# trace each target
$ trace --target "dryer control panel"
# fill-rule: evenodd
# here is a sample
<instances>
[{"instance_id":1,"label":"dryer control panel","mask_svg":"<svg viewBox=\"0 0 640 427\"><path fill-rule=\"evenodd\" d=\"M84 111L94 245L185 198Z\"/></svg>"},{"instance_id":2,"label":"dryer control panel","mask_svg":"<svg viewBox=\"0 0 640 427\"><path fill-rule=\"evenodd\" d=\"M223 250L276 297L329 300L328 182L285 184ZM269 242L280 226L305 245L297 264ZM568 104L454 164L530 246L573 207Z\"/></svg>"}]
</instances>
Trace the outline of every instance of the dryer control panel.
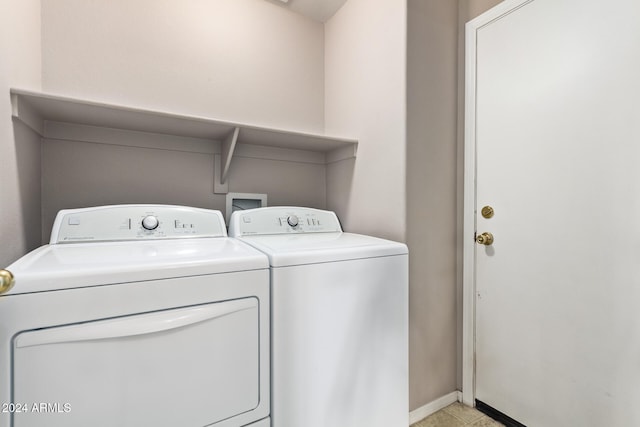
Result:
<instances>
[{"instance_id":1,"label":"dryer control panel","mask_svg":"<svg viewBox=\"0 0 640 427\"><path fill-rule=\"evenodd\" d=\"M250 235L263 235L309 233L336 232L343 232L335 212L303 207L266 207L262 208L233 212L230 220L229 233L230 237L236 237Z\"/></svg>"},{"instance_id":2,"label":"dryer control panel","mask_svg":"<svg viewBox=\"0 0 640 427\"><path fill-rule=\"evenodd\" d=\"M94 241L114 241L210 237L227 237L223 215L218 211L190 207L166 205L114 205L88 208L62 210L57 214L51 234L50 244L68 243Z\"/></svg>"}]
</instances>

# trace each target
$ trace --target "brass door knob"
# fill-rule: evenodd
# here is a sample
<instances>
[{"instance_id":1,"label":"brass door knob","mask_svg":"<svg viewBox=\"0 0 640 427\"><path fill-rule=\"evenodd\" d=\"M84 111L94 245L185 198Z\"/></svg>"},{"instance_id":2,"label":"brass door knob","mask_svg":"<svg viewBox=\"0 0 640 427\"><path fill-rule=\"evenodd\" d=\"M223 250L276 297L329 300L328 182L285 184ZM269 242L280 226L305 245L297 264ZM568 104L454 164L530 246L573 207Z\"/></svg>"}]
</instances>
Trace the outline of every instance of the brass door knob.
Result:
<instances>
[{"instance_id":1,"label":"brass door knob","mask_svg":"<svg viewBox=\"0 0 640 427\"><path fill-rule=\"evenodd\" d=\"M476 237L476 243L488 246L493 244L494 240L494 238L492 234L488 232L484 232Z\"/></svg>"},{"instance_id":2,"label":"brass door knob","mask_svg":"<svg viewBox=\"0 0 640 427\"><path fill-rule=\"evenodd\" d=\"M4 293L11 289L15 282L13 274L10 271L2 269L1 271L0 269L0 294Z\"/></svg>"}]
</instances>

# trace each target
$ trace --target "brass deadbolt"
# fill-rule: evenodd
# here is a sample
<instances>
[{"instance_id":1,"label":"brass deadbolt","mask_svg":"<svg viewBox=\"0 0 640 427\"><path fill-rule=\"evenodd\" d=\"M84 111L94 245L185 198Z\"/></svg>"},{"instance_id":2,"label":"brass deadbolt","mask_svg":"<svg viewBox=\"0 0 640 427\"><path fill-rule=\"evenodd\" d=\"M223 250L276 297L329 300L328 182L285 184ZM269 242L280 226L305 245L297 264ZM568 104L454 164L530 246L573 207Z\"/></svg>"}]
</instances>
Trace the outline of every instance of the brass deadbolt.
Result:
<instances>
[{"instance_id":1,"label":"brass deadbolt","mask_svg":"<svg viewBox=\"0 0 640 427\"><path fill-rule=\"evenodd\" d=\"M494 238L492 234L488 232L484 232L476 237L476 243L484 245L489 246L493 244L494 240Z\"/></svg>"},{"instance_id":2,"label":"brass deadbolt","mask_svg":"<svg viewBox=\"0 0 640 427\"><path fill-rule=\"evenodd\" d=\"M1 271L0 269L0 294L4 293L11 289L13 286L15 282L13 274L10 271L2 269Z\"/></svg>"},{"instance_id":3,"label":"brass deadbolt","mask_svg":"<svg viewBox=\"0 0 640 427\"><path fill-rule=\"evenodd\" d=\"M494 209L490 206L484 206L481 211L482 216L487 219L493 217L494 215Z\"/></svg>"}]
</instances>

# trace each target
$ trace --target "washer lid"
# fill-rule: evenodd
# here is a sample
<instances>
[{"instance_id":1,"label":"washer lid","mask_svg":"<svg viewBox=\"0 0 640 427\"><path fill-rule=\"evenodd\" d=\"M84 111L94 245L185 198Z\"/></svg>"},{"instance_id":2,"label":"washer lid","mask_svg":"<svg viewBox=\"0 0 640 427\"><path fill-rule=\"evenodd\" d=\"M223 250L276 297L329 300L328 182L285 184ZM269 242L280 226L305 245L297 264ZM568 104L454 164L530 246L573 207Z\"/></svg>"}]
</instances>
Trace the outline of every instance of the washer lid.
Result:
<instances>
[{"instance_id":1,"label":"washer lid","mask_svg":"<svg viewBox=\"0 0 640 427\"><path fill-rule=\"evenodd\" d=\"M123 283L210 274L215 274L269 268L267 258L261 253L237 240L225 237L210 238L113 242L95 242L64 245L46 245L29 253L8 267L15 277L15 285L6 295Z\"/></svg>"},{"instance_id":2,"label":"washer lid","mask_svg":"<svg viewBox=\"0 0 640 427\"><path fill-rule=\"evenodd\" d=\"M327 233L284 235L270 235L246 236L241 239L268 255L271 267L279 267L340 261L367 258L408 254L408 249L405 244L363 235L341 232Z\"/></svg>"}]
</instances>

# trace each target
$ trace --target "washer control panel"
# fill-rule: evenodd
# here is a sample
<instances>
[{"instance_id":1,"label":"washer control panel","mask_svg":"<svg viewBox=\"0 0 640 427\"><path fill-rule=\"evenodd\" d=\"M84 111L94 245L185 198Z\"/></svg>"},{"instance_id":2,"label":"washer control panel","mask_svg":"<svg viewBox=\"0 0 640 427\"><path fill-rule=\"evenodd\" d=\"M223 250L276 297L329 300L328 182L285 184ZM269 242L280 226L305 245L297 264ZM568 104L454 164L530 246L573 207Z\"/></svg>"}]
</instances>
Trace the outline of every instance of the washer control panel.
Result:
<instances>
[{"instance_id":1,"label":"washer control panel","mask_svg":"<svg viewBox=\"0 0 640 427\"><path fill-rule=\"evenodd\" d=\"M114 241L209 237L227 237L223 216L219 211L180 206L162 205L114 205L89 208L62 210L57 214L51 234L50 244L68 243L92 241Z\"/></svg>"},{"instance_id":2,"label":"washer control panel","mask_svg":"<svg viewBox=\"0 0 640 427\"><path fill-rule=\"evenodd\" d=\"M252 235L264 235L302 233L341 232L342 228L337 217L334 212L302 207L267 207L242 211L235 211L230 218L229 235L233 237Z\"/></svg>"}]
</instances>

